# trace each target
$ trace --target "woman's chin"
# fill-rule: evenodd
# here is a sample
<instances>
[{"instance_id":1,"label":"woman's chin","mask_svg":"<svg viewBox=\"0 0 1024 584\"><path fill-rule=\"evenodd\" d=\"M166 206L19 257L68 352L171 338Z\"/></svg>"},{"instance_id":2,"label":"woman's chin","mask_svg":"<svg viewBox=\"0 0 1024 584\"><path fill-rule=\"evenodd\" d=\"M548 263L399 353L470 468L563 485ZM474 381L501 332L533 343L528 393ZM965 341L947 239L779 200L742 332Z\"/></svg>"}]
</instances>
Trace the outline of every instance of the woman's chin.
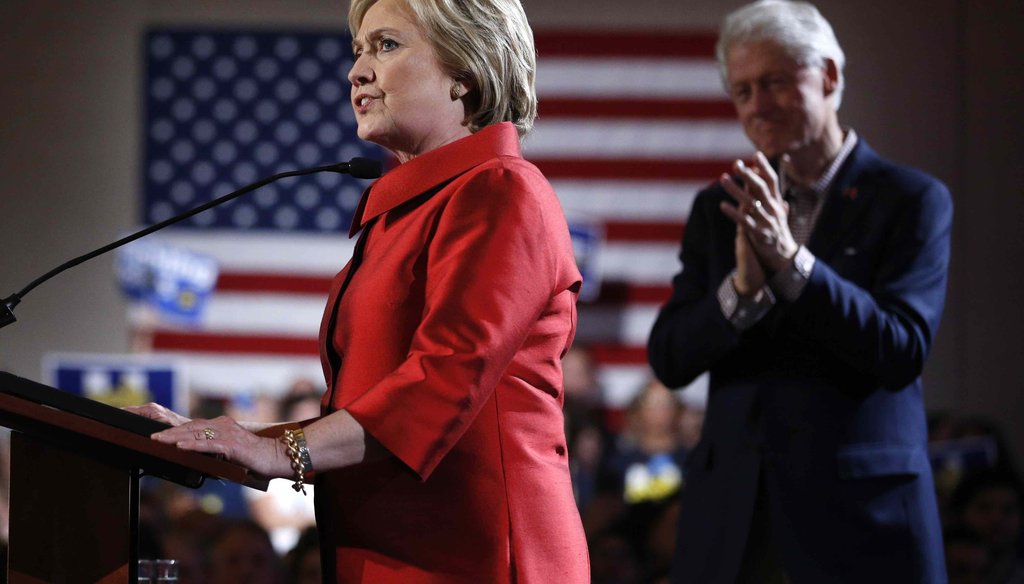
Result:
<instances>
[{"instance_id":1,"label":"woman's chin","mask_svg":"<svg viewBox=\"0 0 1024 584\"><path fill-rule=\"evenodd\" d=\"M375 134L371 129L363 125L359 125L357 128L357 136L362 140L370 142L376 142L374 138Z\"/></svg>"},{"instance_id":2,"label":"woman's chin","mask_svg":"<svg viewBox=\"0 0 1024 584\"><path fill-rule=\"evenodd\" d=\"M388 133L380 131L370 127L360 126L357 130L357 135L361 140L372 143L390 150L393 140L391 140Z\"/></svg>"}]
</instances>

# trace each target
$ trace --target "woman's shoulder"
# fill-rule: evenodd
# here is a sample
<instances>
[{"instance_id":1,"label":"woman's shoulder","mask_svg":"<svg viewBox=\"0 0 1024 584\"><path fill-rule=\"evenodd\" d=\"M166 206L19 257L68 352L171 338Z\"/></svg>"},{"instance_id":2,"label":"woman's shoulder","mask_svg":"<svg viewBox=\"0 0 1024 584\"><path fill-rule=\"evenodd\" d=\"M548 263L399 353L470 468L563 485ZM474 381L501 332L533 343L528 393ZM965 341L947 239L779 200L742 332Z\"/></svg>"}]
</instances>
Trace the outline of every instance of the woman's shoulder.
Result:
<instances>
[{"instance_id":1,"label":"woman's shoulder","mask_svg":"<svg viewBox=\"0 0 1024 584\"><path fill-rule=\"evenodd\" d=\"M496 156L466 171L452 183L454 196L467 193L472 196L478 192L485 192L488 198L495 201L505 199L514 204L550 204L558 201L552 186L536 166L520 157L514 156Z\"/></svg>"},{"instance_id":2,"label":"woman's shoulder","mask_svg":"<svg viewBox=\"0 0 1024 584\"><path fill-rule=\"evenodd\" d=\"M520 180L535 181L551 187L547 180L538 168L533 164L520 156L508 155L497 155L468 170L467 175L482 175L510 181Z\"/></svg>"}]
</instances>

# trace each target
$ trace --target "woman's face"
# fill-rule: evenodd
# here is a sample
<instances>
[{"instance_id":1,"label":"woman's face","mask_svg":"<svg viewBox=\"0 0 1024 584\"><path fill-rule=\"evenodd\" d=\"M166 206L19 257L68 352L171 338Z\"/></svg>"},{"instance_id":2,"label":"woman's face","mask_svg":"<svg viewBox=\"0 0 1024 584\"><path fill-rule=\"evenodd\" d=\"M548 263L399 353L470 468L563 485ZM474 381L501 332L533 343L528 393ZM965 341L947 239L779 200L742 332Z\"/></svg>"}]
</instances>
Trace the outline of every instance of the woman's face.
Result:
<instances>
[{"instance_id":1,"label":"woman's face","mask_svg":"<svg viewBox=\"0 0 1024 584\"><path fill-rule=\"evenodd\" d=\"M465 113L462 100L450 97L454 80L443 71L427 38L402 0L380 0L366 12L353 44L355 61L348 77L352 84L352 104L358 125L359 138L382 145L395 153L401 162L470 134L463 124ZM460 85L460 94L465 94L466 88Z\"/></svg>"}]
</instances>

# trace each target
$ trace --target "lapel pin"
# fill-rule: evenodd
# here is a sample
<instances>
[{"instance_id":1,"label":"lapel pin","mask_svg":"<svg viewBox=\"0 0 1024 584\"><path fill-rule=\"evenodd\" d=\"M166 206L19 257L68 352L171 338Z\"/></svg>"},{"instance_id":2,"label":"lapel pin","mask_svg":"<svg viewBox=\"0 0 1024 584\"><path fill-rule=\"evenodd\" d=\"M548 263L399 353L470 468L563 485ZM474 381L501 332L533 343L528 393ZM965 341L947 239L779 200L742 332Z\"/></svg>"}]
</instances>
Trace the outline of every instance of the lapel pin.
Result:
<instances>
[{"instance_id":1,"label":"lapel pin","mask_svg":"<svg viewBox=\"0 0 1024 584\"><path fill-rule=\"evenodd\" d=\"M857 187L848 187L842 192L842 196L846 199L852 201L856 200L858 195L858 191Z\"/></svg>"}]
</instances>

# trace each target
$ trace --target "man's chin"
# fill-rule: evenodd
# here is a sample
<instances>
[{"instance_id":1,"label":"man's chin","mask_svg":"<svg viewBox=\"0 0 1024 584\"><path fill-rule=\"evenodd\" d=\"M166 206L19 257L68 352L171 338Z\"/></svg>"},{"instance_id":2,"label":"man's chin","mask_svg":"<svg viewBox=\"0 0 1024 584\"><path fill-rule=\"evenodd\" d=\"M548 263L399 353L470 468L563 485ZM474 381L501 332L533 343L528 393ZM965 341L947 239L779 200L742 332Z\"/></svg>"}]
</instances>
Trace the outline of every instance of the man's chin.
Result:
<instances>
[{"instance_id":1,"label":"man's chin","mask_svg":"<svg viewBox=\"0 0 1024 584\"><path fill-rule=\"evenodd\" d=\"M775 159L788 151L788 148L779 141L773 140L763 140L755 141L751 140L757 150L764 154L769 159Z\"/></svg>"}]
</instances>

